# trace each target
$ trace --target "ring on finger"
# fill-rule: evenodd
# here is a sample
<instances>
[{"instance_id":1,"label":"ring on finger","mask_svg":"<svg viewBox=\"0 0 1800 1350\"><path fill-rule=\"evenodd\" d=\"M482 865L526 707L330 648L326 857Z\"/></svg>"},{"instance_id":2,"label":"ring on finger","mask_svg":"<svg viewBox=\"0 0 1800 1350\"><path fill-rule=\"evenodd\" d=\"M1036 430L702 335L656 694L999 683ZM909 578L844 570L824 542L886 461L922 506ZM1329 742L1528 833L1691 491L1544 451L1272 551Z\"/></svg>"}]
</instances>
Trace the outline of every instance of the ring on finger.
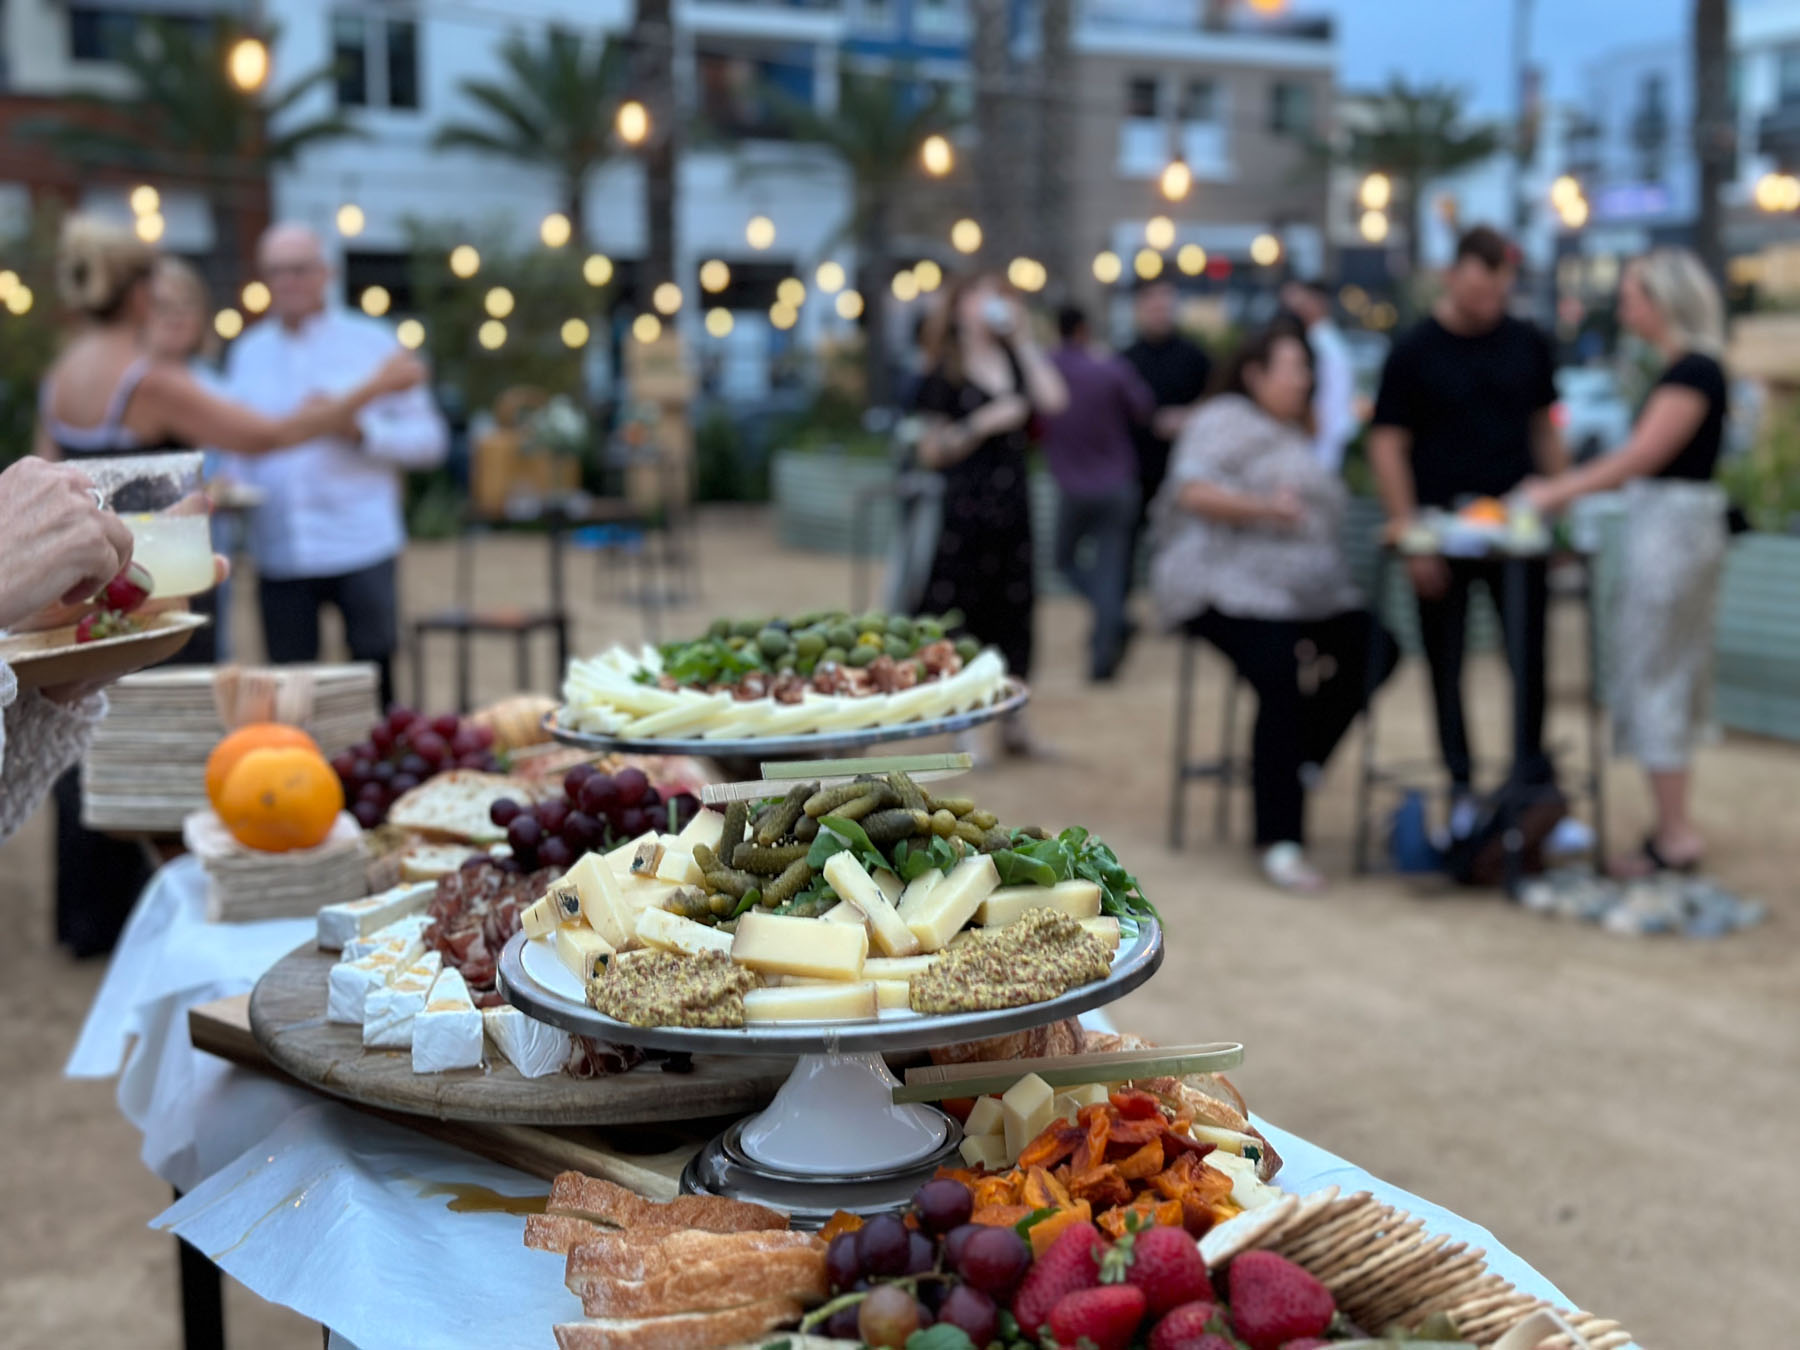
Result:
<instances>
[{"instance_id":1,"label":"ring on finger","mask_svg":"<svg viewBox=\"0 0 1800 1350\"><path fill-rule=\"evenodd\" d=\"M96 509L103 511L107 509L107 503L105 495L99 487L90 487L90 491L93 498Z\"/></svg>"}]
</instances>

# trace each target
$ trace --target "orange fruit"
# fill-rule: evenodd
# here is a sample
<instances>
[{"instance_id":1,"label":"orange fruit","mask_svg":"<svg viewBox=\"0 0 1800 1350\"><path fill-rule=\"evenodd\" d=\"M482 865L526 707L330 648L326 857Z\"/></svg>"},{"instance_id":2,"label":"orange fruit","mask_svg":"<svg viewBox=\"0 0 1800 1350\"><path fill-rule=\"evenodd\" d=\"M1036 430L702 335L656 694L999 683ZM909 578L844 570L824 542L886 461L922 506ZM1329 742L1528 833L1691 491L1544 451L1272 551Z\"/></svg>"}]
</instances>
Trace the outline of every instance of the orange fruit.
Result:
<instances>
[{"instance_id":1,"label":"orange fruit","mask_svg":"<svg viewBox=\"0 0 1800 1350\"><path fill-rule=\"evenodd\" d=\"M249 750L231 770L214 808L233 837L246 847L260 851L279 852L316 847L327 838L343 806L342 786L330 765L314 750L290 746Z\"/></svg>"},{"instance_id":2,"label":"orange fruit","mask_svg":"<svg viewBox=\"0 0 1800 1350\"><path fill-rule=\"evenodd\" d=\"M281 723L254 723L245 725L227 734L215 747L207 760L205 780L207 797L216 811L220 810L220 799L230 774L244 756L254 750L272 748L304 748L322 756L320 749L311 736L298 728Z\"/></svg>"}]
</instances>

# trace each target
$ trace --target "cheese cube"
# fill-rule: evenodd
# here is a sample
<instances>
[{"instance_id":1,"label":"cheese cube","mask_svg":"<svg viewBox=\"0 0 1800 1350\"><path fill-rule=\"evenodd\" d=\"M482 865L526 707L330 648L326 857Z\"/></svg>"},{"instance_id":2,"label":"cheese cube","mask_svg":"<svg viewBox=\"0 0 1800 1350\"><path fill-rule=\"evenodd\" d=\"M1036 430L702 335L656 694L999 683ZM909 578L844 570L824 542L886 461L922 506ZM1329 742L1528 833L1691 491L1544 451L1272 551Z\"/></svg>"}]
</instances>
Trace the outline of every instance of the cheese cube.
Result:
<instances>
[{"instance_id":1,"label":"cheese cube","mask_svg":"<svg viewBox=\"0 0 1800 1350\"><path fill-rule=\"evenodd\" d=\"M1103 1083L1090 1083L1060 1089L1058 1095L1070 1097L1078 1108L1090 1106L1103 1106L1108 1104L1110 1097L1110 1087Z\"/></svg>"},{"instance_id":2,"label":"cheese cube","mask_svg":"<svg viewBox=\"0 0 1800 1350\"><path fill-rule=\"evenodd\" d=\"M1098 940L1107 951L1116 952L1120 947L1122 938L1120 921L1113 917L1100 917L1080 920L1080 924L1084 931Z\"/></svg>"},{"instance_id":3,"label":"cheese cube","mask_svg":"<svg viewBox=\"0 0 1800 1350\"><path fill-rule=\"evenodd\" d=\"M526 1078L536 1078L560 1072L569 1059L572 1040L567 1032L529 1017L512 1005L482 1009L483 1028L504 1057Z\"/></svg>"},{"instance_id":4,"label":"cheese cube","mask_svg":"<svg viewBox=\"0 0 1800 1350\"><path fill-rule=\"evenodd\" d=\"M435 893L435 883L420 883L399 886L363 899L326 905L319 910L317 918L317 946L327 950L339 950L349 941L375 932L408 915L424 909Z\"/></svg>"},{"instance_id":5,"label":"cheese cube","mask_svg":"<svg viewBox=\"0 0 1800 1350\"><path fill-rule=\"evenodd\" d=\"M930 968L938 958L936 954L923 954L909 957L870 957L864 962L863 975L867 978L877 980L908 980Z\"/></svg>"},{"instance_id":6,"label":"cheese cube","mask_svg":"<svg viewBox=\"0 0 1800 1350\"><path fill-rule=\"evenodd\" d=\"M435 951L427 954L393 979L391 983L370 991L365 1002L363 1025L363 1045L369 1048L404 1049L410 1047L414 1020L423 1009L441 968L441 956Z\"/></svg>"},{"instance_id":7,"label":"cheese cube","mask_svg":"<svg viewBox=\"0 0 1800 1350\"><path fill-rule=\"evenodd\" d=\"M732 948L732 960L762 974L807 976L848 981L860 980L869 944L868 932L860 926L825 923L818 920L753 912L745 914L738 922Z\"/></svg>"},{"instance_id":8,"label":"cheese cube","mask_svg":"<svg viewBox=\"0 0 1800 1350\"><path fill-rule=\"evenodd\" d=\"M1032 885L1009 886L995 890L984 899L975 915L975 922L987 927L1003 927L1013 923L1034 907L1056 909L1078 920L1097 917L1100 911L1101 893L1098 884L1083 880L1074 880L1047 887Z\"/></svg>"},{"instance_id":9,"label":"cheese cube","mask_svg":"<svg viewBox=\"0 0 1800 1350\"><path fill-rule=\"evenodd\" d=\"M974 1136L989 1136L1004 1137L1004 1120L1001 1099L995 1096L984 1096L978 1099L964 1126L965 1135Z\"/></svg>"},{"instance_id":10,"label":"cheese cube","mask_svg":"<svg viewBox=\"0 0 1800 1350\"><path fill-rule=\"evenodd\" d=\"M908 929L922 950L932 952L942 950L953 936L963 928L998 887L999 877L992 856L981 854L962 859L953 870L927 892L906 921Z\"/></svg>"},{"instance_id":11,"label":"cheese cube","mask_svg":"<svg viewBox=\"0 0 1800 1350\"><path fill-rule=\"evenodd\" d=\"M618 892L633 919L649 908L667 908L669 899L682 887L682 883L657 879L643 879L626 877L618 880Z\"/></svg>"},{"instance_id":12,"label":"cheese cube","mask_svg":"<svg viewBox=\"0 0 1800 1350\"><path fill-rule=\"evenodd\" d=\"M648 879L655 877L665 850L660 838L653 838L642 843L635 851L629 866L629 871L632 876Z\"/></svg>"},{"instance_id":13,"label":"cheese cube","mask_svg":"<svg viewBox=\"0 0 1800 1350\"><path fill-rule=\"evenodd\" d=\"M1200 1142L1213 1144L1220 1151L1243 1156L1247 1147L1260 1157L1262 1143L1253 1136L1224 1128L1194 1123L1189 1126L1188 1134L1194 1139Z\"/></svg>"},{"instance_id":14,"label":"cheese cube","mask_svg":"<svg viewBox=\"0 0 1800 1350\"><path fill-rule=\"evenodd\" d=\"M525 908L520 914L521 927L529 940L548 936L562 921L562 914L554 899L546 895Z\"/></svg>"},{"instance_id":15,"label":"cheese cube","mask_svg":"<svg viewBox=\"0 0 1800 1350\"><path fill-rule=\"evenodd\" d=\"M676 837L682 848L691 854L697 845L704 844L717 852L723 836L724 816L722 812L714 809L703 809L694 816Z\"/></svg>"},{"instance_id":16,"label":"cheese cube","mask_svg":"<svg viewBox=\"0 0 1800 1350\"><path fill-rule=\"evenodd\" d=\"M658 879L679 885L700 886L705 884L704 873L690 852L677 849L665 849L656 873Z\"/></svg>"},{"instance_id":17,"label":"cheese cube","mask_svg":"<svg viewBox=\"0 0 1800 1350\"><path fill-rule=\"evenodd\" d=\"M1055 1095L1053 1103L1054 1114L1057 1119L1073 1123L1077 1121L1080 1105L1070 1094L1060 1092Z\"/></svg>"},{"instance_id":18,"label":"cheese cube","mask_svg":"<svg viewBox=\"0 0 1800 1350\"><path fill-rule=\"evenodd\" d=\"M578 894L581 913L590 928L602 937L612 950L623 951L635 943L635 909L626 903L621 881L608 865L606 855L587 854L552 885L555 890L573 889Z\"/></svg>"},{"instance_id":19,"label":"cheese cube","mask_svg":"<svg viewBox=\"0 0 1800 1350\"><path fill-rule=\"evenodd\" d=\"M914 956L920 949L920 943L899 916L893 904L880 890L858 860L846 850L832 856L825 864L824 873L827 882L838 896L861 911L868 922L873 946L884 955L892 957Z\"/></svg>"},{"instance_id":20,"label":"cheese cube","mask_svg":"<svg viewBox=\"0 0 1800 1350\"><path fill-rule=\"evenodd\" d=\"M712 952L720 952L730 956L733 946L733 935L662 909L646 909L638 918L636 932L638 940L647 947L688 955L700 955Z\"/></svg>"},{"instance_id":21,"label":"cheese cube","mask_svg":"<svg viewBox=\"0 0 1800 1350\"><path fill-rule=\"evenodd\" d=\"M896 902L897 910L903 921L909 922L918 911L926 897L945 879L946 874L933 866L906 885L900 899Z\"/></svg>"},{"instance_id":22,"label":"cheese cube","mask_svg":"<svg viewBox=\"0 0 1800 1350\"><path fill-rule=\"evenodd\" d=\"M1013 1161L1045 1129L1055 1122L1054 1091L1039 1075L1031 1074L1021 1079L1001 1097L1004 1139L1008 1159Z\"/></svg>"},{"instance_id":23,"label":"cheese cube","mask_svg":"<svg viewBox=\"0 0 1800 1350\"><path fill-rule=\"evenodd\" d=\"M553 882L545 897L557 911L559 923L582 922L582 916L579 891L572 886L560 887Z\"/></svg>"},{"instance_id":24,"label":"cheese cube","mask_svg":"<svg viewBox=\"0 0 1800 1350\"><path fill-rule=\"evenodd\" d=\"M652 830L620 845L601 856L608 869L618 874L628 874L634 857L641 846L648 842L655 842L659 837L658 833Z\"/></svg>"},{"instance_id":25,"label":"cheese cube","mask_svg":"<svg viewBox=\"0 0 1800 1350\"><path fill-rule=\"evenodd\" d=\"M753 989L743 995L745 1022L794 1021L830 1021L863 1020L874 1018L878 1011L877 992L873 981L849 984L821 985Z\"/></svg>"},{"instance_id":26,"label":"cheese cube","mask_svg":"<svg viewBox=\"0 0 1800 1350\"><path fill-rule=\"evenodd\" d=\"M883 1010L910 1010L910 982L906 980L877 980L872 982L876 992L878 1006Z\"/></svg>"},{"instance_id":27,"label":"cheese cube","mask_svg":"<svg viewBox=\"0 0 1800 1350\"><path fill-rule=\"evenodd\" d=\"M898 904L905 887L898 875L887 869L877 869L872 875L872 879L878 888L891 904Z\"/></svg>"},{"instance_id":28,"label":"cheese cube","mask_svg":"<svg viewBox=\"0 0 1800 1350\"><path fill-rule=\"evenodd\" d=\"M960 1146L960 1153L967 1166L985 1169L990 1172L1003 1172L1009 1167L1010 1163L1004 1138L996 1135L965 1136Z\"/></svg>"},{"instance_id":29,"label":"cheese cube","mask_svg":"<svg viewBox=\"0 0 1800 1350\"><path fill-rule=\"evenodd\" d=\"M383 987L400 967L401 958L405 953L385 950L373 953L354 962L340 962L332 967L328 979L327 1021L360 1025L363 1021L367 996L372 990Z\"/></svg>"},{"instance_id":30,"label":"cheese cube","mask_svg":"<svg viewBox=\"0 0 1800 1350\"><path fill-rule=\"evenodd\" d=\"M559 959L585 988L587 981L597 978L616 949L602 936L591 929L577 925L565 925L557 930L555 937L556 952Z\"/></svg>"},{"instance_id":31,"label":"cheese cube","mask_svg":"<svg viewBox=\"0 0 1800 1350\"><path fill-rule=\"evenodd\" d=\"M479 1067L482 1061L484 1026L481 1013L473 1004L462 976L454 969L442 973L433 988L424 1008L413 1021L412 1065L414 1073L427 1073Z\"/></svg>"},{"instance_id":32,"label":"cheese cube","mask_svg":"<svg viewBox=\"0 0 1800 1350\"><path fill-rule=\"evenodd\" d=\"M824 913L821 917L825 922L866 926L867 922L860 910L847 902L840 902Z\"/></svg>"}]
</instances>

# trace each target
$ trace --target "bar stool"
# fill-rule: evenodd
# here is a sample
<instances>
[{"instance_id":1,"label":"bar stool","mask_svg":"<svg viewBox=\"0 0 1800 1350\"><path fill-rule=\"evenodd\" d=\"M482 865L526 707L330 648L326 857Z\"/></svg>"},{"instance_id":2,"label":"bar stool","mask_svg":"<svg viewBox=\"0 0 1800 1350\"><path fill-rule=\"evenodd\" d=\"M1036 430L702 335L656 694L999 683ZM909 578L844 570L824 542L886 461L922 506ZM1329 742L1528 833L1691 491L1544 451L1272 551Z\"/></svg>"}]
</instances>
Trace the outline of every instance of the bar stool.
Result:
<instances>
[{"instance_id":1,"label":"bar stool","mask_svg":"<svg viewBox=\"0 0 1800 1350\"><path fill-rule=\"evenodd\" d=\"M1176 699L1173 762L1168 836L1170 849L1181 850L1184 840L1188 785L1198 779L1215 783L1214 838L1222 843L1230 833L1231 789L1248 781L1247 764L1238 756L1236 740L1237 706L1242 682L1227 661L1228 681L1222 697L1221 724L1218 753L1212 759L1191 759L1192 708L1198 663L1198 649L1206 640L1183 633Z\"/></svg>"}]
</instances>

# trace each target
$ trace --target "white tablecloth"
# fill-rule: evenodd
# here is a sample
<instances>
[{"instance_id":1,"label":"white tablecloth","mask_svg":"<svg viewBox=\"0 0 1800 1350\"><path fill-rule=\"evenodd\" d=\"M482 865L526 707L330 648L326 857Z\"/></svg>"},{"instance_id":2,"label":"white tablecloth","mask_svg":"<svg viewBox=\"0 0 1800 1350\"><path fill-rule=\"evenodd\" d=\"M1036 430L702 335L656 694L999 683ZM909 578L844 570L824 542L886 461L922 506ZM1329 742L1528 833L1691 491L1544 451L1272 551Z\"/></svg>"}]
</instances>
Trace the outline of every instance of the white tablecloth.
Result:
<instances>
[{"instance_id":1,"label":"white tablecloth","mask_svg":"<svg viewBox=\"0 0 1800 1350\"><path fill-rule=\"evenodd\" d=\"M453 1214L431 1185L449 1180L484 1185L504 1195L544 1194L548 1187L536 1179L193 1051L185 1027L188 1007L248 990L267 967L313 933L310 919L214 926L203 921L203 876L186 858L162 869L140 899L66 1069L72 1077L120 1076L120 1109L145 1134L144 1162L187 1194L153 1223L185 1239L252 1291L333 1328L336 1348L351 1340L371 1350L437 1350L474 1344L552 1347L551 1325L580 1316L579 1304L562 1286L562 1258L522 1247L522 1220L501 1213ZM1347 1193L1364 1189L1425 1219L1430 1230L1485 1248L1491 1268L1524 1290L1568 1307L1562 1293L1478 1226L1374 1177L1343 1159L1259 1120L1285 1161L1279 1183L1301 1194L1335 1183Z\"/></svg>"}]
</instances>

